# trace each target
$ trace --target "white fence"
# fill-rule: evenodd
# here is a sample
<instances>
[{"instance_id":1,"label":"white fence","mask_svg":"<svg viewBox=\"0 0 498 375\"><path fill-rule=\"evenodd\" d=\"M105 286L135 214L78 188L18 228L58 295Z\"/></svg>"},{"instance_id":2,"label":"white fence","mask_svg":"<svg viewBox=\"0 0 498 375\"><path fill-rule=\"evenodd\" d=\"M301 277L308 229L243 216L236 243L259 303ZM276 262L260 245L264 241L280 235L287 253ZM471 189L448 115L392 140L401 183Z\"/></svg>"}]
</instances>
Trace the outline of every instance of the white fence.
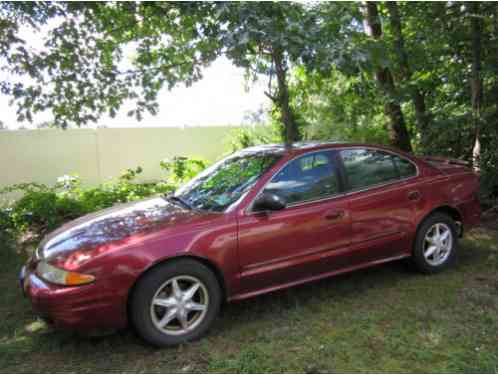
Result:
<instances>
[{"instance_id":1,"label":"white fence","mask_svg":"<svg viewBox=\"0 0 498 375\"><path fill-rule=\"evenodd\" d=\"M30 182L53 184L60 175L77 173L86 185L93 185L117 176L126 169L139 166L143 168L142 180L154 180L165 176L159 166L160 160L176 156L195 156L210 160L218 159L224 153L226 136L235 127L149 128L110 128L62 130L36 130L0 131L0 188L17 183Z\"/></svg>"}]
</instances>

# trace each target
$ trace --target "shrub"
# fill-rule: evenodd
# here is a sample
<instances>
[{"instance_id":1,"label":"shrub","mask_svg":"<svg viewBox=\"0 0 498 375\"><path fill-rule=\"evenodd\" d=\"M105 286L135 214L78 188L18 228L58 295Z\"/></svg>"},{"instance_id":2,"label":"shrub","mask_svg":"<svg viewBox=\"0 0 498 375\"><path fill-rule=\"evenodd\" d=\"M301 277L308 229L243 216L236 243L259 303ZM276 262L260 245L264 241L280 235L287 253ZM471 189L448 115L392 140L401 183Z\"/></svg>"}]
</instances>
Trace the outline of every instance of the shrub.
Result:
<instances>
[{"instance_id":1,"label":"shrub","mask_svg":"<svg viewBox=\"0 0 498 375\"><path fill-rule=\"evenodd\" d=\"M281 130L274 124L269 125L260 125L243 127L232 130L227 138L229 152L234 152L244 148L258 145L276 143L282 143Z\"/></svg>"},{"instance_id":2,"label":"shrub","mask_svg":"<svg viewBox=\"0 0 498 375\"><path fill-rule=\"evenodd\" d=\"M168 174L169 180L173 183L178 184L183 183L191 179L196 175L207 167L208 162L202 159L196 158L178 157L178 156L171 159L165 159L160 162L161 168L165 170Z\"/></svg>"},{"instance_id":3,"label":"shrub","mask_svg":"<svg viewBox=\"0 0 498 375\"><path fill-rule=\"evenodd\" d=\"M0 231L10 232L16 235L30 233L36 236L42 236L66 222L86 214L118 204L141 199L154 195L171 193L177 188L179 184L191 178L207 166L207 162L199 159L190 159L178 156L170 161L161 161L161 167L169 172L167 179L156 182L137 182L136 178L142 173L142 168L128 169L115 180L111 180L94 187L83 187L79 177L70 175L59 177L53 186L31 183L14 185L0 190L0 194L15 192L21 192L23 196L14 202L0 209Z\"/></svg>"},{"instance_id":4,"label":"shrub","mask_svg":"<svg viewBox=\"0 0 498 375\"><path fill-rule=\"evenodd\" d=\"M13 228L13 224L11 214L12 209L8 208L0 208L0 234L3 234L9 231Z\"/></svg>"},{"instance_id":5,"label":"shrub","mask_svg":"<svg viewBox=\"0 0 498 375\"><path fill-rule=\"evenodd\" d=\"M496 206L498 203L498 153L495 151L498 147L498 140L492 149L490 148L481 153L480 164L480 176L481 201L485 209Z\"/></svg>"}]
</instances>

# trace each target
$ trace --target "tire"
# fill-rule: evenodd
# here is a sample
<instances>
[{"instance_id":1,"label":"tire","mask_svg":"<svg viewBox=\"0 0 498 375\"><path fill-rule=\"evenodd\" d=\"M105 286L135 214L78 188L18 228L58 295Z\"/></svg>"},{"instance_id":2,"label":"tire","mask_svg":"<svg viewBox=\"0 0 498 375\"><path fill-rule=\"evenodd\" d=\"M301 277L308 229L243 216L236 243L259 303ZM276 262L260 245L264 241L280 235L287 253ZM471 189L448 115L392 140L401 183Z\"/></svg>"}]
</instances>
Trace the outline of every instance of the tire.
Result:
<instances>
[{"instance_id":1,"label":"tire","mask_svg":"<svg viewBox=\"0 0 498 375\"><path fill-rule=\"evenodd\" d=\"M458 240L458 229L456 224L451 217L443 213L434 213L424 220L417 232L413 250L413 255L412 259L415 266L421 273L431 274L439 272L451 266L457 260ZM439 238L436 235L438 230L440 234ZM443 238L447 235L446 240ZM435 236L438 240L434 240Z\"/></svg>"},{"instance_id":2,"label":"tire","mask_svg":"<svg viewBox=\"0 0 498 375\"><path fill-rule=\"evenodd\" d=\"M147 342L157 347L171 346L194 340L204 335L211 326L219 312L222 298L221 288L216 277L209 268L197 261L188 259L183 259L159 265L146 273L138 282L134 289L130 304L130 319L138 335Z\"/></svg>"}]
</instances>

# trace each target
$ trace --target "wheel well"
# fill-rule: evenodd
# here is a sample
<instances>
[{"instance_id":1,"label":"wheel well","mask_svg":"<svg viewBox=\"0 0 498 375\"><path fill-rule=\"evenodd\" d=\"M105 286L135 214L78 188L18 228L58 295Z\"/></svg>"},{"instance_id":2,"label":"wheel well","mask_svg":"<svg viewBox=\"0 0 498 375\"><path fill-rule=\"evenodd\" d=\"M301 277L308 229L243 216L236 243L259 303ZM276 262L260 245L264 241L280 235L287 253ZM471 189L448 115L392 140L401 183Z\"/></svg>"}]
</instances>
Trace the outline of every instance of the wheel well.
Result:
<instances>
[{"instance_id":1,"label":"wheel well","mask_svg":"<svg viewBox=\"0 0 498 375\"><path fill-rule=\"evenodd\" d=\"M461 214L456 208L446 205L444 205L436 208L427 214L420 222L418 226L418 227L429 217L433 214L437 212L441 213L445 213L453 219L457 225L459 233L457 234L461 237L463 234L463 229L462 218Z\"/></svg>"},{"instance_id":2,"label":"wheel well","mask_svg":"<svg viewBox=\"0 0 498 375\"><path fill-rule=\"evenodd\" d=\"M213 273L218 281L221 289L222 295L222 301L225 301L227 297L227 293L225 281L224 277L220 269L210 261L206 259L195 256L187 255L183 256L179 256L165 259L159 262L148 268L143 272L139 276L135 281L129 291L127 299L127 307L128 315L129 317L129 312L131 297L132 297L136 286L141 278L150 271L155 268L161 265L168 263L173 262L184 259L190 259L198 262L204 265L210 269Z\"/></svg>"}]
</instances>

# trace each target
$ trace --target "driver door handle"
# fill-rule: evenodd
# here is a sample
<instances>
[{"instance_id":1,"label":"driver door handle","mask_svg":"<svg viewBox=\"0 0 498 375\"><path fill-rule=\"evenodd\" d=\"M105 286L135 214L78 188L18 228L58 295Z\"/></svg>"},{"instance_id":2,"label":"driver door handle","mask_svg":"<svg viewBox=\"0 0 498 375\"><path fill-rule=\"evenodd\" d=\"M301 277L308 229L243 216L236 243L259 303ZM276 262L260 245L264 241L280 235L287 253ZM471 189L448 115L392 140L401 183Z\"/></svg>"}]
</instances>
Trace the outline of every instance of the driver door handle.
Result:
<instances>
[{"instance_id":1,"label":"driver door handle","mask_svg":"<svg viewBox=\"0 0 498 375\"><path fill-rule=\"evenodd\" d=\"M420 192L415 190L416 191L410 191L408 194L408 199L412 201L415 201L419 199L420 197Z\"/></svg>"},{"instance_id":2,"label":"driver door handle","mask_svg":"<svg viewBox=\"0 0 498 375\"><path fill-rule=\"evenodd\" d=\"M345 216L345 212L341 210L339 211L335 211L329 212L325 215L325 219L328 220L332 221L341 219Z\"/></svg>"}]
</instances>

